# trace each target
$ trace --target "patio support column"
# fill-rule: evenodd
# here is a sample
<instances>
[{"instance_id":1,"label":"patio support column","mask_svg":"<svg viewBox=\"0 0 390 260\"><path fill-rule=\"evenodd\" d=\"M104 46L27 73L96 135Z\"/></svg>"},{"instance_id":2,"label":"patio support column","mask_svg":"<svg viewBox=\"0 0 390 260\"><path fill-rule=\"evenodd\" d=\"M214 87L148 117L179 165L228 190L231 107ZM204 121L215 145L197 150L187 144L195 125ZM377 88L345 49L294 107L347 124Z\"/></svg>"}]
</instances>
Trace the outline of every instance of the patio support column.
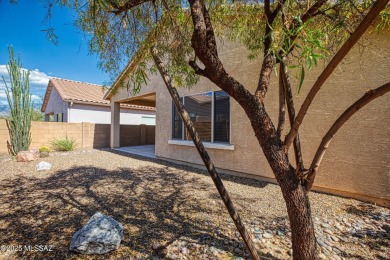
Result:
<instances>
[{"instance_id":1,"label":"patio support column","mask_svg":"<svg viewBox=\"0 0 390 260\"><path fill-rule=\"evenodd\" d=\"M120 103L118 102L111 102L111 122L110 141L110 147L112 148L116 148L120 147Z\"/></svg>"},{"instance_id":2,"label":"patio support column","mask_svg":"<svg viewBox=\"0 0 390 260\"><path fill-rule=\"evenodd\" d=\"M45 114L45 122L49 122L50 120L50 115L49 114Z\"/></svg>"}]
</instances>

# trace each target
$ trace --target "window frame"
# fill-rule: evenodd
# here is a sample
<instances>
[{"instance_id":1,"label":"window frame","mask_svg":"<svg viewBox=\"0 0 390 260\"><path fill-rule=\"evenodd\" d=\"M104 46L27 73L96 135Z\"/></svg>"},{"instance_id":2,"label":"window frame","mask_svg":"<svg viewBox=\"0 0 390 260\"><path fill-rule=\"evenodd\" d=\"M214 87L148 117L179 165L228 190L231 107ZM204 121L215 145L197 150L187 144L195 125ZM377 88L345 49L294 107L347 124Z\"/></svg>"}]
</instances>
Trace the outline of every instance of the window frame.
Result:
<instances>
[{"instance_id":1,"label":"window frame","mask_svg":"<svg viewBox=\"0 0 390 260\"><path fill-rule=\"evenodd\" d=\"M213 91L208 91L191 94L180 96L183 106L185 106L185 97L193 96L197 95L204 94L211 92L211 141L204 142L204 143L213 144L227 145L231 145L231 127L232 123L231 118L231 98L228 94L229 100L229 138L228 142L215 141L214 139L215 119L215 92L222 91L224 90L215 90L217 91L211 90ZM184 123L180 117L180 119L182 122L182 132L181 139L173 137L174 131L174 120L175 106L173 102L172 101L171 118L171 134L170 134L172 142L168 143L174 144L178 144L178 142L186 142L190 141L185 139L185 128Z\"/></svg>"}]
</instances>

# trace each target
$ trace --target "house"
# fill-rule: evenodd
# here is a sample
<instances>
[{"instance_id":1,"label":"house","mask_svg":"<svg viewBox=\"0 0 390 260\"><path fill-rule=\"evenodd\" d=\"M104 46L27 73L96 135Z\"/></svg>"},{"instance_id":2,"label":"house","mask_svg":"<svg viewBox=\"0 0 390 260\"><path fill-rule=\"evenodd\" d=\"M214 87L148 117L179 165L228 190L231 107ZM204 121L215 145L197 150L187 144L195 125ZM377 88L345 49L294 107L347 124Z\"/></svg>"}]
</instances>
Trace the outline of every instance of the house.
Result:
<instances>
[{"instance_id":1,"label":"house","mask_svg":"<svg viewBox=\"0 0 390 260\"><path fill-rule=\"evenodd\" d=\"M314 188L316 190L373 202L383 205L390 205L389 151L390 141L389 129L390 121L389 111L390 95L385 95L372 102L351 118L335 136L322 163ZM179 89L179 93L214 163L220 172L252 177L268 181L275 182L274 176L255 137L249 121L243 110L235 101L205 78L201 79L192 89L185 88ZM300 129L300 134L303 152L303 159L306 165L310 164L317 148L326 132L342 112L365 93L366 89L375 88L389 81L390 69L390 32L385 30L379 34L374 30L364 35L364 48L359 44L350 52L327 81L315 99ZM111 147L120 147L119 110L122 104L134 104L155 105L156 116L155 156L159 158L202 168L203 164L178 115L173 108L172 101L159 74L149 76L149 81L136 96L131 91L121 87L121 82L125 81L133 71L137 60L131 60L105 95L105 99L110 101L112 117L111 126ZM241 45L225 42L219 46L218 52L227 71L253 93L256 89L261 63L260 59L248 60L245 55L246 51ZM278 78L273 74L272 83L265 99L266 108L273 121L277 123L278 103ZM311 86L326 64L322 63L307 73L300 93L294 92L296 108L300 107ZM292 79L297 87L297 81L292 70ZM284 136L290 130L285 126ZM292 151L289 158L294 158Z\"/></svg>"},{"instance_id":2,"label":"house","mask_svg":"<svg viewBox=\"0 0 390 260\"><path fill-rule=\"evenodd\" d=\"M111 115L110 102L102 98L107 90L107 88L99 85L64 79L58 78L51 78L48 84L41 110L45 115L45 121L65 122L76 123L86 122L104 124L110 124L111 120ZM142 124L151 125L155 125L155 108L150 106L144 106L125 104L120 107L121 119L120 125L138 125Z\"/></svg>"}]
</instances>

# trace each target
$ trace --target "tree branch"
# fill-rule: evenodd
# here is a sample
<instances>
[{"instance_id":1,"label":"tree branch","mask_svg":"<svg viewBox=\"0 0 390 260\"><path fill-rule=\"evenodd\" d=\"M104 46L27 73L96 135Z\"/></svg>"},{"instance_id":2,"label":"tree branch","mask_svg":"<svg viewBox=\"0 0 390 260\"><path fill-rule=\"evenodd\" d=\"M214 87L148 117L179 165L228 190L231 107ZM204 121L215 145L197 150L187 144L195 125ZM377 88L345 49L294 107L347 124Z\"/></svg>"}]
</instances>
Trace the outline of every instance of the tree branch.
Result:
<instances>
[{"instance_id":1,"label":"tree branch","mask_svg":"<svg viewBox=\"0 0 390 260\"><path fill-rule=\"evenodd\" d=\"M320 7L321 8L327 1L328 0L319 0L309 8L305 13L301 15L300 20L300 21L296 20L290 25L292 26L287 26L287 25L284 14L282 17L283 23L284 28L291 31L305 23L312 17L316 16ZM292 45L294 46L291 46L287 52L287 53L283 51L279 51L279 56L284 57L282 56L287 56L288 54L292 52L296 45ZM299 32L296 33L296 34L289 36L289 42L295 42ZM277 60L276 63L280 63L280 60Z\"/></svg>"},{"instance_id":2,"label":"tree branch","mask_svg":"<svg viewBox=\"0 0 390 260\"><path fill-rule=\"evenodd\" d=\"M252 241L252 237L242 222L240 217L234 206L226 189L218 173L195 128L191 120L189 115L180 101L180 98L176 89L173 85L165 67L159 56L157 49L152 45L151 51L154 61L161 75L175 105L190 135L192 140L210 175L231 217L242 237L253 259L259 260L260 258Z\"/></svg>"},{"instance_id":3,"label":"tree branch","mask_svg":"<svg viewBox=\"0 0 390 260\"><path fill-rule=\"evenodd\" d=\"M271 12L270 5L270 0L264 0L264 9L266 17L265 25L264 40L263 42L264 46L264 58L261 69L259 79L258 86L255 92L255 97L256 95L258 103L263 103L263 101L267 92L274 63L273 56L271 52L272 38L273 29L272 28L273 23L278 13L281 9L284 3L284 0L279 0L277 5L275 9Z\"/></svg>"},{"instance_id":4,"label":"tree branch","mask_svg":"<svg viewBox=\"0 0 390 260\"><path fill-rule=\"evenodd\" d=\"M302 23L306 23L310 18L314 16L317 11L328 1L326 0L319 0L308 9L302 16L301 14L301 19Z\"/></svg>"},{"instance_id":5,"label":"tree branch","mask_svg":"<svg viewBox=\"0 0 390 260\"><path fill-rule=\"evenodd\" d=\"M255 92L255 95L259 103L263 103L263 101L268 90L268 87L270 83L270 78L273 70L274 60L272 54L266 54L264 58L260 72L259 81L258 86Z\"/></svg>"},{"instance_id":6,"label":"tree branch","mask_svg":"<svg viewBox=\"0 0 390 260\"><path fill-rule=\"evenodd\" d=\"M386 6L389 0L377 0L371 9L356 29L349 38L342 46L325 68L314 84L302 105L297 116L292 128L291 129L284 142L286 150L288 150L295 137L302 122L307 112L309 107L314 99L316 95L323 85L328 77L329 77L337 66L343 59L348 53L359 39L364 33L378 15Z\"/></svg>"},{"instance_id":7,"label":"tree branch","mask_svg":"<svg viewBox=\"0 0 390 260\"><path fill-rule=\"evenodd\" d=\"M284 128L285 122L285 115L286 101L285 88L284 81L282 77L282 67L280 64L279 69L279 112L277 130L277 134L279 137L280 139L281 135L281 134Z\"/></svg>"},{"instance_id":8,"label":"tree branch","mask_svg":"<svg viewBox=\"0 0 390 260\"><path fill-rule=\"evenodd\" d=\"M116 1L112 0L108 0L107 2L115 9L109 12L116 14L114 15L118 15L131 9L141 4L146 2L150 2L152 0L129 0L124 3L125 4L119 5Z\"/></svg>"},{"instance_id":9,"label":"tree branch","mask_svg":"<svg viewBox=\"0 0 390 260\"><path fill-rule=\"evenodd\" d=\"M207 77L207 74L205 70L200 68L196 62L195 58L194 60L189 60L189 65L194 69L195 73L196 74L202 76Z\"/></svg>"},{"instance_id":10,"label":"tree branch","mask_svg":"<svg viewBox=\"0 0 390 260\"><path fill-rule=\"evenodd\" d=\"M321 143L318 148L311 165L310 168L305 185L306 191L310 191L312 187L321 162L324 155L333 137L342 126L358 111L373 100L381 96L390 91L390 82L389 82L373 90L368 91L358 100L347 109L335 122L323 138Z\"/></svg>"},{"instance_id":11,"label":"tree branch","mask_svg":"<svg viewBox=\"0 0 390 260\"><path fill-rule=\"evenodd\" d=\"M189 64L194 68L195 72L201 73L201 75L206 77L220 88L226 92L232 97L241 105L243 105L256 102L254 97L245 87L226 72L223 65L218 56L217 47L213 29L209 15L203 1L201 0L189 0L194 30L191 41L196 56L205 67L202 71L193 61Z\"/></svg>"},{"instance_id":12,"label":"tree branch","mask_svg":"<svg viewBox=\"0 0 390 260\"><path fill-rule=\"evenodd\" d=\"M280 71L281 77L283 81L283 85L285 88L285 94L290 124L291 128L293 124L295 119L295 110L293 97L291 85L289 78L289 75L286 64L285 65L284 59L280 64ZM299 133L298 132L296 136L294 139L294 152L296 164L296 170L298 174L298 176L302 178L305 172L301 148Z\"/></svg>"}]
</instances>

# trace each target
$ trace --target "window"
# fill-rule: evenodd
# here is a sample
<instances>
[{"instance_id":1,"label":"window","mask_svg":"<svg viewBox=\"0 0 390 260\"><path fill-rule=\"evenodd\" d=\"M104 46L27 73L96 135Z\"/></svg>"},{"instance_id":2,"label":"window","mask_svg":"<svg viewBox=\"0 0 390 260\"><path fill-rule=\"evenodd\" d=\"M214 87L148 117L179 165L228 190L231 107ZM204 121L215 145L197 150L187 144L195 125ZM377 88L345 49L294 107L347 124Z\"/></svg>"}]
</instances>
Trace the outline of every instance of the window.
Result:
<instances>
[{"instance_id":1,"label":"window","mask_svg":"<svg viewBox=\"0 0 390 260\"><path fill-rule=\"evenodd\" d=\"M218 142L229 143L230 139L230 103L228 94L223 91L217 91L215 92L208 92L192 95L185 96L182 101L202 141L209 142ZM190 135L184 127L179 114L175 107L173 107L172 134L172 139L187 140L191 140Z\"/></svg>"},{"instance_id":2,"label":"window","mask_svg":"<svg viewBox=\"0 0 390 260\"><path fill-rule=\"evenodd\" d=\"M63 122L63 113L59 113L58 115L57 113L57 122Z\"/></svg>"},{"instance_id":3,"label":"window","mask_svg":"<svg viewBox=\"0 0 390 260\"><path fill-rule=\"evenodd\" d=\"M172 138L175 139L182 139L183 133L183 124L179 114L173 103L173 112L172 129ZM181 97L181 102L183 102L183 100Z\"/></svg>"}]
</instances>

